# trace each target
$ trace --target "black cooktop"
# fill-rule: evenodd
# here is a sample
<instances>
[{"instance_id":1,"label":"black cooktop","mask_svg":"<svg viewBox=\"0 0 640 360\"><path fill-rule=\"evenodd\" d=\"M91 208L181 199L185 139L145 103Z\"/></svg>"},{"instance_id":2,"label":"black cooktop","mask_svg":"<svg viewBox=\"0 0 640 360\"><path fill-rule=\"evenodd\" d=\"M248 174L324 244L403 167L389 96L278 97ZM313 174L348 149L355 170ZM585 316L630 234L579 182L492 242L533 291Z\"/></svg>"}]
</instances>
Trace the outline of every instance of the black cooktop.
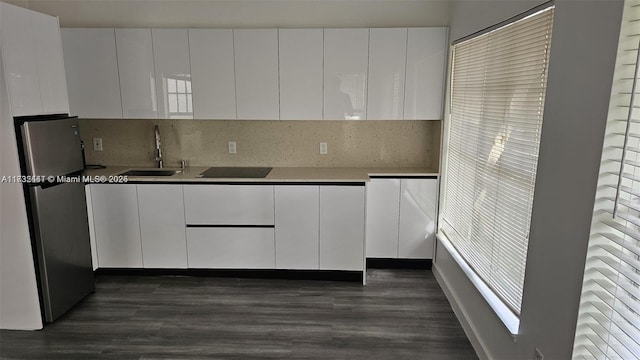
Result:
<instances>
[{"instance_id":1,"label":"black cooktop","mask_svg":"<svg viewBox=\"0 0 640 360\"><path fill-rule=\"evenodd\" d=\"M271 167L211 167L205 171L200 174L202 178L265 178L269 174L272 169Z\"/></svg>"}]
</instances>

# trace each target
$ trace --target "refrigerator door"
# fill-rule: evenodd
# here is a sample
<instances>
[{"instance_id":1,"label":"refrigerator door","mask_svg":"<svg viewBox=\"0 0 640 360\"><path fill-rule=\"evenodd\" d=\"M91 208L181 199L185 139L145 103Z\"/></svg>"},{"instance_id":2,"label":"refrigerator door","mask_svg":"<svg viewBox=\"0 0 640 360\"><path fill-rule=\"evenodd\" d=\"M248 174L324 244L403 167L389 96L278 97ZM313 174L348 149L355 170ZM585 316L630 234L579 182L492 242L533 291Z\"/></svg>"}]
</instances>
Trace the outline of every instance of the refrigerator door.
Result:
<instances>
[{"instance_id":1,"label":"refrigerator door","mask_svg":"<svg viewBox=\"0 0 640 360\"><path fill-rule=\"evenodd\" d=\"M52 176L68 174L83 170L83 163L80 137L77 118L65 118L57 120L31 121L23 122L22 131L26 164L28 175Z\"/></svg>"},{"instance_id":2,"label":"refrigerator door","mask_svg":"<svg viewBox=\"0 0 640 360\"><path fill-rule=\"evenodd\" d=\"M89 233L84 184L80 183L61 183L57 185L43 188L39 186L30 187L35 233L36 250L38 255L41 288L46 321L51 322L61 315L94 290L94 277L92 267Z\"/></svg>"}]
</instances>

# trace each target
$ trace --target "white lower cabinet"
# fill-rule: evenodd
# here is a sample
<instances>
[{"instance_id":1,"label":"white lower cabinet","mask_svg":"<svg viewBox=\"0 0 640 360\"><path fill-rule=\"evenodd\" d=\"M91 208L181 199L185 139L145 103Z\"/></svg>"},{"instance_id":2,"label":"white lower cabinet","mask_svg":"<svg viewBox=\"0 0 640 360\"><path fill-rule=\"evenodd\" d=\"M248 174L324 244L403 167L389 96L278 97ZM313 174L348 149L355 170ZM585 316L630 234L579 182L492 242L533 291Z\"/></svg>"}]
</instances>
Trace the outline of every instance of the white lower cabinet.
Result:
<instances>
[{"instance_id":1,"label":"white lower cabinet","mask_svg":"<svg viewBox=\"0 0 640 360\"><path fill-rule=\"evenodd\" d=\"M149 184L137 185L137 191L143 259L143 268L187 268L187 251L185 229L184 207L182 185Z\"/></svg>"},{"instance_id":2,"label":"white lower cabinet","mask_svg":"<svg viewBox=\"0 0 640 360\"><path fill-rule=\"evenodd\" d=\"M92 257L92 264L94 272L98 267L98 263L97 250L95 236L94 216L93 213L93 205L90 185L85 185L85 192L86 202L87 208L88 222L90 237L90 245Z\"/></svg>"},{"instance_id":3,"label":"white lower cabinet","mask_svg":"<svg viewBox=\"0 0 640 360\"><path fill-rule=\"evenodd\" d=\"M372 179L367 186L367 242L367 257L383 258L433 259L433 244L435 233L437 190L438 179L404 178L406 179Z\"/></svg>"},{"instance_id":4,"label":"white lower cabinet","mask_svg":"<svg viewBox=\"0 0 640 360\"><path fill-rule=\"evenodd\" d=\"M400 179L372 179L367 185L367 201L366 205L367 209L366 234L366 256L377 258L396 258L398 253L399 214L400 210Z\"/></svg>"},{"instance_id":5,"label":"white lower cabinet","mask_svg":"<svg viewBox=\"0 0 640 360\"><path fill-rule=\"evenodd\" d=\"M185 218L188 225L274 225L274 217L273 186L269 185L184 185Z\"/></svg>"},{"instance_id":6,"label":"white lower cabinet","mask_svg":"<svg viewBox=\"0 0 640 360\"><path fill-rule=\"evenodd\" d=\"M91 194L94 230L98 262L98 268L139 268L143 267L142 254L136 185L130 184L92 184L91 189Z\"/></svg>"},{"instance_id":7,"label":"white lower cabinet","mask_svg":"<svg viewBox=\"0 0 640 360\"><path fill-rule=\"evenodd\" d=\"M188 227L187 232L187 239L189 268L235 268L258 269L273 269L275 264L274 228L254 228L197 227Z\"/></svg>"},{"instance_id":8,"label":"white lower cabinet","mask_svg":"<svg viewBox=\"0 0 640 360\"><path fill-rule=\"evenodd\" d=\"M321 270L364 270L365 200L365 186L320 186L320 222L319 226L320 242L320 249L319 264Z\"/></svg>"},{"instance_id":9,"label":"white lower cabinet","mask_svg":"<svg viewBox=\"0 0 640 360\"><path fill-rule=\"evenodd\" d=\"M92 236L95 243L96 266L102 268L206 268L330 270L364 271L365 203L365 187L344 185L256 185L91 184L87 198ZM407 248L412 248L411 233L407 233Z\"/></svg>"},{"instance_id":10,"label":"white lower cabinet","mask_svg":"<svg viewBox=\"0 0 640 360\"><path fill-rule=\"evenodd\" d=\"M432 259L435 233L437 193L437 179L402 179L401 183L400 204L400 221L398 243L398 258L413 258Z\"/></svg>"},{"instance_id":11,"label":"white lower cabinet","mask_svg":"<svg viewBox=\"0 0 640 360\"><path fill-rule=\"evenodd\" d=\"M276 259L275 264L277 269L319 269L319 186L295 186L285 185L283 186L275 186L275 253Z\"/></svg>"}]
</instances>

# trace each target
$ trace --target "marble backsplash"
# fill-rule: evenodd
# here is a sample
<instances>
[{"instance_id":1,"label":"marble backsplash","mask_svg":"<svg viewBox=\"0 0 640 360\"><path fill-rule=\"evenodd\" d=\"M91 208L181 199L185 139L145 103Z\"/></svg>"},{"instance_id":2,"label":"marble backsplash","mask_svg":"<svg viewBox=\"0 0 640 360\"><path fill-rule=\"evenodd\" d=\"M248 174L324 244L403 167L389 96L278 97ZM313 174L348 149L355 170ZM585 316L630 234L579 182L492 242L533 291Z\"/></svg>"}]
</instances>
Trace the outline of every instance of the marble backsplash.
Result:
<instances>
[{"instance_id":1,"label":"marble backsplash","mask_svg":"<svg viewBox=\"0 0 640 360\"><path fill-rule=\"evenodd\" d=\"M80 124L80 134L86 145L85 157L88 164L117 165L147 167L154 166L154 125L159 124L165 167L177 167L182 159L192 166L261 166L284 167L425 167L437 173L440 148L441 121L308 121L194 120L165 120L151 119L115 120L81 119ZM92 138L102 138L104 151L93 151ZM319 142L328 142L328 155L319 155ZM228 141L236 141L237 154L228 154Z\"/></svg>"}]
</instances>

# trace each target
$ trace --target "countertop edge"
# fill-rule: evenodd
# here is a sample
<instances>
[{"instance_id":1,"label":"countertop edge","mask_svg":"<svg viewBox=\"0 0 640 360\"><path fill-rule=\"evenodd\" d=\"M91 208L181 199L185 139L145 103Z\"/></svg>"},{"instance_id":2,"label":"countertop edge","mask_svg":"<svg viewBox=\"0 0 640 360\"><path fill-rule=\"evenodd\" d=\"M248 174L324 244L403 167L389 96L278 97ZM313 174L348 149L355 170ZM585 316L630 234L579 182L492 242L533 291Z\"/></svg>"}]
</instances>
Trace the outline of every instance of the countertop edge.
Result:
<instances>
[{"instance_id":1,"label":"countertop edge","mask_svg":"<svg viewBox=\"0 0 640 360\"><path fill-rule=\"evenodd\" d=\"M272 171L264 178L203 178L198 176L208 167L196 167L184 169L182 173L170 176L128 176L125 180L120 174L132 169L152 169L146 167L108 166L101 169L87 169L82 174L91 179L86 183L120 183L141 184L148 183L171 184L204 184L208 183L217 184L277 184L277 183L294 185L315 184L321 185L338 184L364 184L375 178L438 178L439 174L423 168L391 168L387 170L383 168L295 168L291 167L285 168L274 167Z\"/></svg>"}]
</instances>

